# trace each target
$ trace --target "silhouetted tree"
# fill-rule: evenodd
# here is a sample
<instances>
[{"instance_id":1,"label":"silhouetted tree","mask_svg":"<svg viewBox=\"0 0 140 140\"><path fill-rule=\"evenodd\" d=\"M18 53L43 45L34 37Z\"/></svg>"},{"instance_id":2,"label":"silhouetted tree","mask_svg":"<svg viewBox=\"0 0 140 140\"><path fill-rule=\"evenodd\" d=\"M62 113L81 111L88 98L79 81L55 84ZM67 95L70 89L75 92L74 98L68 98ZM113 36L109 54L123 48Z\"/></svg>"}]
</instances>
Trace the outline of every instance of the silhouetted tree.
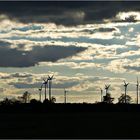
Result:
<instances>
[{"instance_id":1,"label":"silhouetted tree","mask_svg":"<svg viewBox=\"0 0 140 140\"><path fill-rule=\"evenodd\" d=\"M103 102L106 103L113 103L114 99L115 98L112 98L110 93L108 93L104 96L103 97Z\"/></svg>"},{"instance_id":2,"label":"silhouetted tree","mask_svg":"<svg viewBox=\"0 0 140 140\"><path fill-rule=\"evenodd\" d=\"M121 104L125 103L125 94L122 94L118 99L118 103L123 103ZM130 104L132 100L131 96L127 95L126 96L126 103L129 104Z\"/></svg>"},{"instance_id":3,"label":"silhouetted tree","mask_svg":"<svg viewBox=\"0 0 140 140\"><path fill-rule=\"evenodd\" d=\"M51 100L46 99L42 102L46 104L55 103L56 102L56 98L53 96L52 95Z\"/></svg>"},{"instance_id":4,"label":"silhouetted tree","mask_svg":"<svg viewBox=\"0 0 140 140\"><path fill-rule=\"evenodd\" d=\"M3 105L11 105L12 103L12 101L10 99L6 98L5 97L3 101L1 101L2 106Z\"/></svg>"},{"instance_id":5,"label":"silhouetted tree","mask_svg":"<svg viewBox=\"0 0 140 140\"><path fill-rule=\"evenodd\" d=\"M18 104L22 103L20 101L15 98L7 99L9 98L4 98L4 100L0 102L0 104L7 105Z\"/></svg>"},{"instance_id":6,"label":"silhouetted tree","mask_svg":"<svg viewBox=\"0 0 140 140\"><path fill-rule=\"evenodd\" d=\"M101 103L99 101L95 101L95 104Z\"/></svg>"},{"instance_id":7,"label":"silhouetted tree","mask_svg":"<svg viewBox=\"0 0 140 140\"><path fill-rule=\"evenodd\" d=\"M29 92L27 91L24 93L23 94L21 98L24 104L25 103L29 103L31 96Z\"/></svg>"},{"instance_id":8,"label":"silhouetted tree","mask_svg":"<svg viewBox=\"0 0 140 140\"><path fill-rule=\"evenodd\" d=\"M47 98L42 102L45 104L51 103L50 102Z\"/></svg>"}]
</instances>

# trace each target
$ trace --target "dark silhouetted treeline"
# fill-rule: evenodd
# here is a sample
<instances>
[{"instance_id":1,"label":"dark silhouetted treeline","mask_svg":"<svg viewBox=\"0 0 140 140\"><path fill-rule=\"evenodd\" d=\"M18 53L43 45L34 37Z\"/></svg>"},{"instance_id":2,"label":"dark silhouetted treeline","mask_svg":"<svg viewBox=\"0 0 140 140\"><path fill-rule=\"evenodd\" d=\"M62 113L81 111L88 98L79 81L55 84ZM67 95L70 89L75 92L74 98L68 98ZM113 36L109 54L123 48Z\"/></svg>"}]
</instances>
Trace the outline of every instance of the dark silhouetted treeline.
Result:
<instances>
[{"instance_id":1,"label":"dark silhouetted treeline","mask_svg":"<svg viewBox=\"0 0 140 140\"><path fill-rule=\"evenodd\" d=\"M79 103L69 103L65 104L61 103L54 103L48 102L42 103L38 101L35 100L30 103L23 103L5 104L1 104L0 107L0 113L20 113L39 113L37 112L44 113L67 113L90 112L140 112L140 105L134 104L115 104L99 103L95 104Z\"/></svg>"}]
</instances>

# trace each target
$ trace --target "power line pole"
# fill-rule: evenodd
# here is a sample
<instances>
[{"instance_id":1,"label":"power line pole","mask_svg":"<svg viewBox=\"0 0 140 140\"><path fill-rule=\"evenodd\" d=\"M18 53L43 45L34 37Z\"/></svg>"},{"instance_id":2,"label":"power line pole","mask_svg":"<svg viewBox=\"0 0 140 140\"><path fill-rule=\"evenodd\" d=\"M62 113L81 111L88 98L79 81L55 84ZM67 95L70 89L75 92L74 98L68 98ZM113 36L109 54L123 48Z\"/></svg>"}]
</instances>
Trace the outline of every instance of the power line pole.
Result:
<instances>
[{"instance_id":1,"label":"power line pole","mask_svg":"<svg viewBox=\"0 0 140 140\"><path fill-rule=\"evenodd\" d=\"M65 105L67 101L67 93L68 91L64 89L64 101Z\"/></svg>"}]
</instances>

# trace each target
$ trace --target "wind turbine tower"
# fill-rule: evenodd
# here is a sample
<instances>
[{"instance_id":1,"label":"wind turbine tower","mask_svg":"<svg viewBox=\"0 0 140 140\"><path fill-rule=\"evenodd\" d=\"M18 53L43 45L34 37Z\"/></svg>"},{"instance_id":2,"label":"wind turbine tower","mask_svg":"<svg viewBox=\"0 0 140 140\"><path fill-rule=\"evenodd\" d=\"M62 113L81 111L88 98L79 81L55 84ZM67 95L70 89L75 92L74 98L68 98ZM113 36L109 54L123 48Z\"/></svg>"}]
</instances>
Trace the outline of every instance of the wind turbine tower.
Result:
<instances>
[{"instance_id":1,"label":"wind turbine tower","mask_svg":"<svg viewBox=\"0 0 140 140\"><path fill-rule=\"evenodd\" d=\"M103 92L102 88L100 88L101 94L101 103L103 100Z\"/></svg>"},{"instance_id":2,"label":"wind turbine tower","mask_svg":"<svg viewBox=\"0 0 140 140\"><path fill-rule=\"evenodd\" d=\"M109 85L105 85L106 95L107 95L109 87L111 86Z\"/></svg>"},{"instance_id":3,"label":"wind turbine tower","mask_svg":"<svg viewBox=\"0 0 140 140\"><path fill-rule=\"evenodd\" d=\"M43 83L39 89L38 88L39 92L39 99L41 103L41 101L42 91Z\"/></svg>"},{"instance_id":4,"label":"wind turbine tower","mask_svg":"<svg viewBox=\"0 0 140 140\"><path fill-rule=\"evenodd\" d=\"M48 76L49 86L49 100L51 100L51 92L52 84L52 80L54 76L53 74L52 76Z\"/></svg>"},{"instance_id":5,"label":"wind turbine tower","mask_svg":"<svg viewBox=\"0 0 140 140\"><path fill-rule=\"evenodd\" d=\"M67 93L68 91L64 89L64 101L65 105L67 101Z\"/></svg>"},{"instance_id":6,"label":"wind turbine tower","mask_svg":"<svg viewBox=\"0 0 140 140\"><path fill-rule=\"evenodd\" d=\"M125 104L126 102L126 97L127 87L129 83L126 83L124 79L124 81L125 93Z\"/></svg>"},{"instance_id":7,"label":"wind turbine tower","mask_svg":"<svg viewBox=\"0 0 140 140\"><path fill-rule=\"evenodd\" d=\"M44 81L43 85L44 84L45 85L45 101L47 99L46 96L47 97L46 93L47 95L46 91L48 82L48 78L47 80L43 79Z\"/></svg>"},{"instance_id":8,"label":"wind turbine tower","mask_svg":"<svg viewBox=\"0 0 140 140\"><path fill-rule=\"evenodd\" d=\"M136 86L137 94L137 104L139 104L139 85L138 76L137 78L137 82Z\"/></svg>"}]
</instances>

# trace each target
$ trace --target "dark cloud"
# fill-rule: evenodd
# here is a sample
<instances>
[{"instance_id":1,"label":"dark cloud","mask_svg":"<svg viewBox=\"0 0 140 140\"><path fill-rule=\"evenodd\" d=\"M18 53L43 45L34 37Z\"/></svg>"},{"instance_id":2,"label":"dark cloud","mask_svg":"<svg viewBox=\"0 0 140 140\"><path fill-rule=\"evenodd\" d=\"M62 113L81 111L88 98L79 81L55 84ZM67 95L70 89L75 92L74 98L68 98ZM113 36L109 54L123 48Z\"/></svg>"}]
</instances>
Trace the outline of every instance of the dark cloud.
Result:
<instances>
[{"instance_id":1,"label":"dark cloud","mask_svg":"<svg viewBox=\"0 0 140 140\"><path fill-rule=\"evenodd\" d=\"M22 82L18 83L12 82L8 84L11 85L12 85L16 88L22 89L27 88L39 88L40 87L42 83L38 83L30 84Z\"/></svg>"},{"instance_id":2,"label":"dark cloud","mask_svg":"<svg viewBox=\"0 0 140 140\"><path fill-rule=\"evenodd\" d=\"M116 31L116 28L98 28L96 29L86 29L79 31L82 32L89 32L87 33L93 34L97 32L109 32Z\"/></svg>"},{"instance_id":3,"label":"dark cloud","mask_svg":"<svg viewBox=\"0 0 140 140\"><path fill-rule=\"evenodd\" d=\"M117 30L114 28L99 28L94 31L98 32L111 32Z\"/></svg>"},{"instance_id":4,"label":"dark cloud","mask_svg":"<svg viewBox=\"0 0 140 140\"><path fill-rule=\"evenodd\" d=\"M22 89L27 88L38 88L43 84L41 82L37 82L32 84L22 82L18 83L12 82L8 84L11 85L12 85L16 88ZM77 81L71 81L67 82L61 83L54 84L56 83L52 83L52 87L55 88L65 88L63 87L68 88L69 88L79 84L79 82Z\"/></svg>"},{"instance_id":5,"label":"dark cloud","mask_svg":"<svg viewBox=\"0 0 140 140\"><path fill-rule=\"evenodd\" d=\"M76 1L78 2L72 1L66 1L68 2L62 1L56 1L50 2L52 1L32 2L20 2L16 1L14 2L0 2L0 13L2 14L6 14L11 18L15 18L22 22L31 23L29 22L34 22L45 23L52 22L57 24L70 25L75 25L89 23L97 22L101 21L105 19L113 18L118 12L123 11L131 11L135 10L136 11L140 11L140 3L139 1L135 2L127 1L109 1L105 2L101 1Z\"/></svg>"},{"instance_id":6,"label":"dark cloud","mask_svg":"<svg viewBox=\"0 0 140 140\"><path fill-rule=\"evenodd\" d=\"M132 70L138 72L140 72L140 67L138 66L126 66L122 67L129 71Z\"/></svg>"},{"instance_id":7,"label":"dark cloud","mask_svg":"<svg viewBox=\"0 0 140 140\"><path fill-rule=\"evenodd\" d=\"M87 49L86 48L80 47L70 46L66 47L60 46L46 46L42 47L38 46L34 46L32 50L30 51L25 51L19 50L15 48L4 47L0 46L0 67L26 67L33 66L39 62L44 62L49 61L54 62L60 59L61 59L75 55L78 53L83 51Z\"/></svg>"}]
</instances>

